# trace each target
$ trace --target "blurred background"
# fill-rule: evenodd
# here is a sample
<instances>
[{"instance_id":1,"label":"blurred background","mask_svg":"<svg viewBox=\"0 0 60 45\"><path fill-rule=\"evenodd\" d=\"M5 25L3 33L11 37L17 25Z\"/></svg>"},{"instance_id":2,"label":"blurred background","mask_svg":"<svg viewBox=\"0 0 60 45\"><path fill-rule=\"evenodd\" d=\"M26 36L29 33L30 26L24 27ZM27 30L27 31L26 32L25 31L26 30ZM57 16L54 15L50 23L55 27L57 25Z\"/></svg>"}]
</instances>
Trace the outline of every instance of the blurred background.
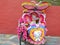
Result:
<instances>
[{"instance_id":1,"label":"blurred background","mask_svg":"<svg viewBox=\"0 0 60 45\"><path fill-rule=\"evenodd\" d=\"M21 4L22 2L26 2L26 1L30 2L32 0L0 0L0 45L18 45L17 32L17 28L18 20L22 15L23 8L22 8ZM46 21L47 19L47 26L48 30L46 38L47 38L48 42L46 45L56 45L60 45L59 42L60 44L60 0L42 0L50 3L51 3L51 7L48 8L46 12L47 16ZM39 0L38 0L36 1L41 1ZM57 44L57 43L58 43L59 44Z\"/></svg>"},{"instance_id":2,"label":"blurred background","mask_svg":"<svg viewBox=\"0 0 60 45\"><path fill-rule=\"evenodd\" d=\"M54 6L60 6L60 0L43 0L44 1L51 3L52 5L54 5ZM40 0L37 0L39 2ZM42 0L41 1L42 1Z\"/></svg>"}]
</instances>

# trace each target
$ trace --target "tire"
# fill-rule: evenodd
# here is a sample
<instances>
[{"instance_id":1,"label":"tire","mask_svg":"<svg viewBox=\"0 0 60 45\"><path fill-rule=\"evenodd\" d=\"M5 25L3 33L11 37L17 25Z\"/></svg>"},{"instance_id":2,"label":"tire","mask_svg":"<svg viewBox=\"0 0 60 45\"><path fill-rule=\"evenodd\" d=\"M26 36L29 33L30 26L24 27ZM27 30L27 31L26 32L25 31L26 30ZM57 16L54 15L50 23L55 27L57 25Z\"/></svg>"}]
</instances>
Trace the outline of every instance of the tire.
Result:
<instances>
[{"instance_id":1,"label":"tire","mask_svg":"<svg viewBox=\"0 0 60 45\"><path fill-rule=\"evenodd\" d=\"M21 45L22 39L23 32L22 34L21 32L19 40L19 45Z\"/></svg>"}]
</instances>

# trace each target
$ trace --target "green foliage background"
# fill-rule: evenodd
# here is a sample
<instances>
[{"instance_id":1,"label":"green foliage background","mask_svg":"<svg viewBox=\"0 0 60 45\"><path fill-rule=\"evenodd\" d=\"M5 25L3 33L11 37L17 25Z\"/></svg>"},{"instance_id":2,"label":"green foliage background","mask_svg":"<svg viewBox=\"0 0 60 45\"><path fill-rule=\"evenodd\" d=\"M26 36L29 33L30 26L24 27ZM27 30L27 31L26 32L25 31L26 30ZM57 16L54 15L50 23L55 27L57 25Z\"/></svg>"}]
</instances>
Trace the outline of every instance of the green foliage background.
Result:
<instances>
[{"instance_id":1,"label":"green foliage background","mask_svg":"<svg viewBox=\"0 0 60 45\"><path fill-rule=\"evenodd\" d=\"M39 2L40 1L45 1L51 3L53 5L60 6L60 0L35 0Z\"/></svg>"}]
</instances>

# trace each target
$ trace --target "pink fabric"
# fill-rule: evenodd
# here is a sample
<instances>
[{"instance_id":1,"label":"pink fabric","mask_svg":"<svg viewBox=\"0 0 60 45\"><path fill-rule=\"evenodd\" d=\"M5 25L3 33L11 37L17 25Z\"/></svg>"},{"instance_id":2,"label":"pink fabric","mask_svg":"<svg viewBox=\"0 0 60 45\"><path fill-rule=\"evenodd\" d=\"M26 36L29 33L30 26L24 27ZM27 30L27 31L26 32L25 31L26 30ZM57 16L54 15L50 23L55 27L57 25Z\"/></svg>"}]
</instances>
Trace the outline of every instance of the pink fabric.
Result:
<instances>
[{"instance_id":1,"label":"pink fabric","mask_svg":"<svg viewBox=\"0 0 60 45\"><path fill-rule=\"evenodd\" d=\"M21 32L23 32L22 38L25 40L26 38L27 40L27 31L28 30L24 29L24 27L18 27L18 32L17 30L18 36L18 40L20 37Z\"/></svg>"},{"instance_id":2,"label":"pink fabric","mask_svg":"<svg viewBox=\"0 0 60 45\"><path fill-rule=\"evenodd\" d=\"M23 22L24 22L22 18L20 18L18 22L19 22L18 26L19 24L20 26L17 27L17 28L18 40L20 37L22 31L23 33L22 37L23 36L22 38L25 40L27 37L27 31L24 25L22 27L20 24Z\"/></svg>"}]
</instances>

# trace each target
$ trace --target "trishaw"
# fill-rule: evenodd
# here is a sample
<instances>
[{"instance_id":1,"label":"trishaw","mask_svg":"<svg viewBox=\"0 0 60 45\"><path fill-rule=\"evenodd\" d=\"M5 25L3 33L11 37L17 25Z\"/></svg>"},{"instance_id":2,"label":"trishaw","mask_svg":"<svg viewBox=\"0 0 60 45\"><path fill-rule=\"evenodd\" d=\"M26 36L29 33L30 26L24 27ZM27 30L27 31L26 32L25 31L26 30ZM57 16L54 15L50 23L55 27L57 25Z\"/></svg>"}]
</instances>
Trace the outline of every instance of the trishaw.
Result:
<instances>
[{"instance_id":1,"label":"trishaw","mask_svg":"<svg viewBox=\"0 0 60 45\"><path fill-rule=\"evenodd\" d=\"M22 39L25 43L27 45L27 43L31 44L32 45L32 44L37 45L44 45L46 42L45 36L47 31L46 22L46 13L45 12L48 7L49 7L49 3L47 2L41 2L37 3L33 2L24 2L22 5L24 9L23 12L22 16L18 21L18 33L20 44L21 45L21 43Z\"/></svg>"}]
</instances>

